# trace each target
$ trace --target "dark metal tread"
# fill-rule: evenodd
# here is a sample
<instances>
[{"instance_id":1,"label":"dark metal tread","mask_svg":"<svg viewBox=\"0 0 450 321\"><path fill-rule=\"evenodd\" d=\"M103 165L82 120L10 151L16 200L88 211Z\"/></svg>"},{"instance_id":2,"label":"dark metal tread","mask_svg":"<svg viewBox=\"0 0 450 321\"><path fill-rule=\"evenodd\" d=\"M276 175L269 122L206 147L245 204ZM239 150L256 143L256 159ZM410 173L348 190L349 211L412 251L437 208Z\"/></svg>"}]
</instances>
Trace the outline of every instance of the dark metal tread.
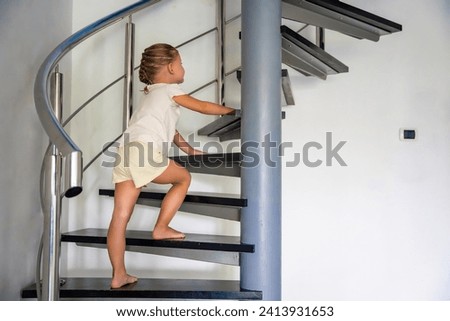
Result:
<instances>
[{"instance_id":1,"label":"dark metal tread","mask_svg":"<svg viewBox=\"0 0 450 321\"><path fill-rule=\"evenodd\" d=\"M347 4L337 0L282 0L282 17L286 19L300 22L308 25L312 25L339 32L360 39L368 39L374 41L378 41L381 36L397 32L402 30L402 26L396 23Z\"/></svg>"},{"instance_id":2,"label":"dark metal tread","mask_svg":"<svg viewBox=\"0 0 450 321\"><path fill-rule=\"evenodd\" d=\"M195 194L190 194L186 195L184 202L187 203L196 203L203 204L228 206L243 207L247 207L247 199L240 198L235 195L224 194L204 193L197 193ZM141 191L138 199L144 199L161 200L165 197L166 193L161 192L157 192ZM99 189L99 195L106 196L114 196L114 189Z\"/></svg>"},{"instance_id":3,"label":"dark metal tread","mask_svg":"<svg viewBox=\"0 0 450 321\"><path fill-rule=\"evenodd\" d=\"M216 175L221 175L235 177L240 177L240 166L242 158L242 153L224 153L222 154L213 154L173 156L169 157L179 164L186 168L191 172L196 173L200 173Z\"/></svg>"},{"instance_id":4,"label":"dark metal tread","mask_svg":"<svg viewBox=\"0 0 450 321\"><path fill-rule=\"evenodd\" d=\"M192 155L174 156L170 158L181 164L188 164L191 166L200 166L204 164L220 165L224 163L230 165L235 163L240 164L242 157L242 153L224 153L222 154L212 154Z\"/></svg>"},{"instance_id":5,"label":"dark metal tread","mask_svg":"<svg viewBox=\"0 0 450 321\"><path fill-rule=\"evenodd\" d=\"M299 59L303 59L307 65L311 65L315 60L318 67L317 68L326 74L332 74L348 72L349 68L344 64L313 43L308 40L293 30L282 24L281 31L282 39L286 40L289 45L283 45L283 50L286 50L297 56ZM294 69L301 69L303 68L292 65ZM308 73L307 69L301 71ZM290 65L286 60L284 62Z\"/></svg>"},{"instance_id":6,"label":"dark metal tread","mask_svg":"<svg viewBox=\"0 0 450 321\"><path fill-rule=\"evenodd\" d=\"M334 12L348 16L354 18L363 22L384 30L390 33L397 32L402 30L402 25L399 24L356 7L352 6L340 1L330 0L306 0L306 1L330 10Z\"/></svg>"},{"instance_id":7,"label":"dark metal tread","mask_svg":"<svg viewBox=\"0 0 450 321\"><path fill-rule=\"evenodd\" d=\"M218 137L220 141L224 141L234 139L240 139L241 119L241 110L236 110L235 114L229 115L224 115L207 125L203 127L198 130L198 134L200 135L212 137ZM286 113L282 110L281 115L282 119L285 119L285 115Z\"/></svg>"},{"instance_id":8,"label":"dark metal tread","mask_svg":"<svg viewBox=\"0 0 450 321\"><path fill-rule=\"evenodd\" d=\"M174 279L141 279L136 283L125 286L119 289L110 289L111 278L64 278L65 284L60 287L60 298L65 299L84 299L104 298L117 299L124 298L137 299L141 298L164 299L205 300L262 300L262 293L259 291L253 291L241 290L239 281L221 280ZM36 298L36 286L33 284L21 290L21 295L23 299L31 299Z\"/></svg>"},{"instance_id":9,"label":"dark metal tread","mask_svg":"<svg viewBox=\"0 0 450 321\"><path fill-rule=\"evenodd\" d=\"M214 235L194 234L186 233L186 239L166 240L153 240L151 231L146 231L128 230L126 233L126 245L131 246L154 247L169 248L188 249L233 252L237 252L254 253L254 245L241 243L239 237L232 236ZM107 229L89 228L70 232L62 233L61 238L61 242L71 242L87 244L106 244L107 236Z\"/></svg>"},{"instance_id":10,"label":"dark metal tread","mask_svg":"<svg viewBox=\"0 0 450 321\"><path fill-rule=\"evenodd\" d=\"M227 133L238 131L240 132L241 120L241 111L236 109L235 113L228 115L224 115L220 117L214 121L198 130L198 134L200 135L212 137L218 137L221 141L225 140L221 138ZM240 137L234 137L231 139L237 139Z\"/></svg>"}]
</instances>

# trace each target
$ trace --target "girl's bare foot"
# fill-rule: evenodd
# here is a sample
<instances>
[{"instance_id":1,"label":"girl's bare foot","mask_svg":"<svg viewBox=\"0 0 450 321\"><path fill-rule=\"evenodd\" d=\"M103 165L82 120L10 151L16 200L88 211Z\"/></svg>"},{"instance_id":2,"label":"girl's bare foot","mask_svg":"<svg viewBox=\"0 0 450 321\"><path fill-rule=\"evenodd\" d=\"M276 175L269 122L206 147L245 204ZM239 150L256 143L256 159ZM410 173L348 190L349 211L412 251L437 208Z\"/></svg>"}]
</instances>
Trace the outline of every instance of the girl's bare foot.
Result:
<instances>
[{"instance_id":1,"label":"girl's bare foot","mask_svg":"<svg viewBox=\"0 0 450 321\"><path fill-rule=\"evenodd\" d=\"M125 276L117 277L113 277L112 281L111 282L111 287L112 289L116 289L124 286L130 284L134 283L138 281L138 279L137 277L126 274Z\"/></svg>"},{"instance_id":2,"label":"girl's bare foot","mask_svg":"<svg viewBox=\"0 0 450 321\"><path fill-rule=\"evenodd\" d=\"M182 233L167 226L168 227L161 227L155 226L155 227L152 234L154 240L171 239L184 239L186 235Z\"/></svg>"}]
</instances>

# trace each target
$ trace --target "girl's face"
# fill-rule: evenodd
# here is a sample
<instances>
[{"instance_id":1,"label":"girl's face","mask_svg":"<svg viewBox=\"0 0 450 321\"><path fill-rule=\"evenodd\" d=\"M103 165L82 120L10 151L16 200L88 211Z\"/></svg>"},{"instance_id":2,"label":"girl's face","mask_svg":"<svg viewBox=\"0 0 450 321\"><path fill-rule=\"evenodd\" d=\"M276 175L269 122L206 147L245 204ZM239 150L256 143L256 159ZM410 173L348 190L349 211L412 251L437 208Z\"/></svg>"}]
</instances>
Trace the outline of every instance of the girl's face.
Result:
<instances>
[{"instance_id":1,"label":"girl's face","mask_svg":"<svg viewBox=\"0 0 450 321\"><path fill-rule=\"evenodd\" d=\"M177 56L174 61L170 64L169 68L172 74L174 81L175 82L179 84L184 82L184 78L185 72L184 67L183 67L180 55L177 55Z\"/></svg>"}]
</instances>

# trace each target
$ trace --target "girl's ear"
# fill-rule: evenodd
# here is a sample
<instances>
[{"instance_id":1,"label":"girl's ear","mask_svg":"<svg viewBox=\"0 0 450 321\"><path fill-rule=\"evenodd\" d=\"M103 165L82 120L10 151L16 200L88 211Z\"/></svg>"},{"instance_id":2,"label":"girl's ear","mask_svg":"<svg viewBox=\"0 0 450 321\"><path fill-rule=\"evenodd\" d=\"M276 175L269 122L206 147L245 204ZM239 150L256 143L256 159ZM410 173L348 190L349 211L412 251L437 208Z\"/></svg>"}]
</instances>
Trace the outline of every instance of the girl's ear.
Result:
<instances>
[{"instance_id":1,"label":"girl's ear","mask_svg":"<svg viewBox=\"0 0 450 321\"><path fill-rule=\"evenodd\" d=\"M173 65L174 64L170 63L166 66L168 66L168 70L170 74L173 74L174 70L173 72Z\"/></svg>"}]
</instances>

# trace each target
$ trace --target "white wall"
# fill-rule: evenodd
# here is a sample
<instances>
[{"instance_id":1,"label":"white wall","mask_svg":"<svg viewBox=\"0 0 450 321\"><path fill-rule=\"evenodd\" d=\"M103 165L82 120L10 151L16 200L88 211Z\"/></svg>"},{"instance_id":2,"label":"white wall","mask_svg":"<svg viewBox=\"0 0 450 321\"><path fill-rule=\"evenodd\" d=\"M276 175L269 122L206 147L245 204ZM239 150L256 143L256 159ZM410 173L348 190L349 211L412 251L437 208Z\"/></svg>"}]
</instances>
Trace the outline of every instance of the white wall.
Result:
<instances>
[{"instance_id":1,"label":"white wall","mask_svg":"<svg viewBox=\"0 0 450 321\"><path fill-rule=\"evenodd\" d=\"M8 0L0 2L0 81L0 95L2 106L2 113L0 119L0 161L2 165L0 172L1 191L0 196L0 300L20 300L20 290L34 281L35 262L42 229L42 219L38 190L40 169L44 150L48 141L41 126L34 107L33 92L34 81L38 68L50 50L71 33L71 1L46 0L38 1L26 1Z\"/></svg>"},{"instance_id":2,"label":"white wall","mask_svg":"<svg viewBox=\"0 0 450 321\"><path fill-rule=\"evenodd\" d=\"M449 120L450 95L448 90L450 67L448 56L450 44L447 32L450 27L450 8L447 1L372 1L352 0L347 2L403 25L403 31L383 38L377 43L349 38L332 32L327 32L326 50L351 68L349 73L330 77L326 82L301 76L291 77L297 105L289 109L283 125L283 139L294 143L295 149L291 152L300 152L303 145L312 140L325 145L325 132L332 132L334 145L341 141L347 141L340 153L348 166L343 168L335 162L332 166L285 168L283 178L283 282L285 299L308 300L444 300L449 298L450 244L449 228L450 224L448 191L450 186L450 133ZM417 130L418 140L411 142L399 141L399 128L413 128ZM311 155L311 161L325 156L322 151Z\"/></svg>"},{"instance_id":3,"label":"white wall","mask_svg":"<svg viewBox=\"0 0 450 321\"><path fill-rule=\"evenodd\" d=\"M296 167L285 167L283 175L283 300L440 300L449 299L448 280L450 244L447 190L450 186L449 164L449 101L448 87L450 64L447 58L450 46L446 32L449 28L450 9L444 0L422 1L371 1L353 0L346 2L404 25L402 32L384 37L377 43L354 39L329 31L326 40L326 50L350 67L350 73L332 76L326 81L306 77L289 70L297 105L283 108L288 114L283 123L283 140L294 144L286 154L285 161L291 161L294 153L301 153L304 144L314 141L325 145L326 132L332 132L334 146L341 141L347 141L339 153L348 166L322 166L311 168L301 164ZM161 41L177 44L213 26L215 0L178 1L169 0L160 3L151 12L135 16L138 34L136 48L138 61L140 52L149 44ZM92 43L79 48L73 55L74 66L72 108L76 108L109 81L122 73L123 52L112 48L123 41L123 23L112 29L114 40L106 40L106 35L99 34ZM97 196L98 187L112 188L110 169L100 168L98 164L86 172L85 189L80 198L68 201L70 216L65 218L63 228L69 230L86 227L107 228L112 208L112 200ZM156 256L127 253L129 271L143 277L238 278L238 269ZM81 145L86 146L85 160L89 159L103 144L121 131L115 120L120 116L121 95L111 95L100 100L74 120L84 131L74 135ZM194 46L189 46L181 50L187 73L184 88L188 91L213 77L214 39L209 36ZM72 275L111 275L106 251L64 245L63 272ZM181 213L174 219L174 227L186 232L236 234L239 230L236 224ZM79 0L74 3L73 29L77 30L97 18L132 1L119 1L107 3ZM239 181L235 179L217 179L195 174L191 191L239 192ZM158 211L138 206L130 224L130 228L151 230ZM184 112L180 124L180 131L187 136L213 118ZM238 65L239 43L236 39L238 28L232 25L227 51L232 57L228 70ZM239 86L229 78L231 91L227 95L227 103L239 107ZM418 139L413 142L399 141L399 128L417 129ZM215 99L214 87L198 93L200 98ZM322 150L310 153L310 161L325 157ZM100 51L103 58L92 63L87 60L96 51ZM240 1L227 1L233 12ZM88 147L88 141L97 147Z\"/></svg>"}]
</instances>

